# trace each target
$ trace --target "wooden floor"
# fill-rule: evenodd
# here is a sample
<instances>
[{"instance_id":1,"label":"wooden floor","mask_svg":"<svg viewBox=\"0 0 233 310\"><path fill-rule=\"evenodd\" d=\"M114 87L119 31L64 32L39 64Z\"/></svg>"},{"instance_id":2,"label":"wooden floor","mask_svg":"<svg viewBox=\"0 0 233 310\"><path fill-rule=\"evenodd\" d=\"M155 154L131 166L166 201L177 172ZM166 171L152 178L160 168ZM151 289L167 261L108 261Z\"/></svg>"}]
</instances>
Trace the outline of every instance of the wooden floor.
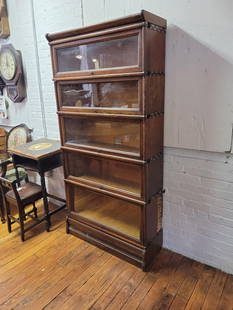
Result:
<instances>
[{"instance_id":1,"label":"wooden floor","mask_svg":"<svg viewBox=\"0 0 233 310\"><path fill-rule=\"evenodd\" d=\"M64 216L62 212L52 218L53 227L51 232L44 232L44 223L26 234L26 242L21 243L17 226L11 235L7 233L5 225L0 225L1 230L0 249L0 309L28 309L32 310L43 309L68 309L83 310L87 309L98 310L102 309L127 310L169 309L173 310L186 309L233 310L233 277L213 268L201 264L167 250L161 251L151 272L145 273L133 266L91 245L65 233Z\"/></svg>"}]
</instances>

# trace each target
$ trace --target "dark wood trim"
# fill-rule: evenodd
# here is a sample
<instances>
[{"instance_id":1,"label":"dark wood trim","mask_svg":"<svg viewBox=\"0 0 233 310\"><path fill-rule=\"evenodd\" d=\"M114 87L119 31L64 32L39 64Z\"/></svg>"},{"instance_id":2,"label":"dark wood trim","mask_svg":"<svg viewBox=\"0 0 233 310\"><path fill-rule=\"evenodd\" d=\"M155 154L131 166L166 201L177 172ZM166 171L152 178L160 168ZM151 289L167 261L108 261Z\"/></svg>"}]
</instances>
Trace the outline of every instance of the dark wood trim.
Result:
<instances>
[{"instance_id":1,"label":"dark wood trim","mask_svg":"<svg viewBox=\"0 0 233 310\"><path fill-rule=\"evenodd\" d=\"M60 39L64 39L69 37L73 37L78 35L85 34L114 27L118 27L129 24L147 21L147 22L152 23L161 27L166 28L167 25L166 20L160 17L145 10L142 10L140 13L109 21L98 24L85 27L73 30L66 31L52 34L46 34L46 37L49 42Z\"/></svg>"},{"instance_id":2,"label":"dark wood trim","mask_svg":"<svg viewBox=\"0 0 233 310\"><path fill-rule=\"evenodd\" d=\"M88 150L85 150L78 148L69 147L65 145L61 147L62 150L75 152L80 153L87 154L95 156L103 157L109 159L113 159L125 162L135 163L136 164L140 164L142 165L147 163L148 162L144 160L134 159L135 158L122 157L117 155L102 153L100 153Z\"/></svg>"},{"instance_id":3,"label":"dark wood trim","mask_svg":"<svg viewBox=\"0 0 233 310\"><path fill-rule=\"evenodd\" d=\"M119 73L115 72L113 73L109 73L94 75L84 75L80 76L76 74L78 73L70 73L69 75L65 74L65 76L59 74L59 76L55 76L53 79L53 81L59 81L82 80L86 80L90 79L91 80L95 79L108 78L116 78L135 77L144 76L146 72L142 71L138 71L136 72L123 72Z\"/></svg>"},{"instance_id":4,"label":"dark wood trim","mask_svg":"<svg viewBox=\"0 0 233 310\"><path fill-rule=\"evenodd\" d=\"M153 262L155 254L161 249L162 239L162 232L161 232L155 236L150 244L146 247L132 244L127 241L126 242L116 237L110 235L104 232L100 232L99 229L94 228L87 224L71 218L68 218L67 222L68 224L68 232L84 240L121 258L128 262L129 262L146 271L148 270Z\"/></svg>"},{"instance_id":5,"label":"dark wood trim","mask_svg":"<svg viewBox=\"0 0 233 310\"><path fill-rule=\"evenodd\" d=\"M82 34L72 37L65 38L52 41L53 42L49 42L50 47L51 46L63 43L65 43L78 40L87 39L89 38L102 36L109 35L117 33L121 33L121 32L133 30L142 28L144 26L144 22L140 22L142 23L137 23L130 25L114 28L112 28L100 31L97 31L93 33Z\"/></svg>"},{"instance_id":6,"label":"dark wood trim","mask_svg":"<svg viewBox=\"0 0 233 310\"><path fill-rule=\"evenodd\" d=\"M114 197L117 198L128 201L132 203L138 204L143 206L147 204L146 203L144 200L140 200L116 193L111 192L107 190L100 188L99 188L82 183L78 181L74 181L73 179L69 178L64 180L66 183L89 189L93 191L99 192L100 193L105 194L108 196Z\"/></svg>"},{"instance_id":7,"label":"dark wood trim","mask_svg":"<svg viewBox=\"0 0 233 310\"><path fill-rule=\"evenodd\" d=\"M107 118L113 118L132 119L141 120L147 118L147 116L146 115L134 114L127 114L105 113L101 113L83 112L73 111L62 110L57 112L57 113L59 116L70 117L88 117Z\"/></svg>"}]
</instances>

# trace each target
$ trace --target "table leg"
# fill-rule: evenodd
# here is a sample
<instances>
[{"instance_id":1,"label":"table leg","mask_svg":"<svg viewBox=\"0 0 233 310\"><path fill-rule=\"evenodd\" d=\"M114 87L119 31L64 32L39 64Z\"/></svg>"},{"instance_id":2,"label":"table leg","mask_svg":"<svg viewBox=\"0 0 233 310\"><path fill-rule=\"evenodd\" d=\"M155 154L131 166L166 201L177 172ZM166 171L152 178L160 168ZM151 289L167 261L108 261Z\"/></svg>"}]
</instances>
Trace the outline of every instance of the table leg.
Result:
<instances>
[{"instance_id":1,"label":"table leg","mask_svg":"<svg viewBox=\"0 0 233 310\"><path fill-rule=\"evenodd\" d=\"M43 172L39 172L41 180L41 185L43 197L44 207L45 218L46 224L46 230L49 231L51 223L50 219L48 203L47 191L46 188L45 177Z\"/></svg>"}]
</instances>

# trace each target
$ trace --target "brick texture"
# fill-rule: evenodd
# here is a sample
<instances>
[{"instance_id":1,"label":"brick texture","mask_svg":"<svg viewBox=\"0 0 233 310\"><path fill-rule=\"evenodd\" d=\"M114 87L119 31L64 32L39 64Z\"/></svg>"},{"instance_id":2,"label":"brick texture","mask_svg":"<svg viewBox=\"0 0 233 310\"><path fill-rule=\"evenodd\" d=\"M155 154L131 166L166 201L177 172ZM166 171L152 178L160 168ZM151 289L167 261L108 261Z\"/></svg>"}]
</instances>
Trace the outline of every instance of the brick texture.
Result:
<instances>
[{"instance_id":1,"label":"brick texture","mask_svg":"<svg viewBox=\"0 0 233 310\"><path fill-rule=\"evenodd\" d=\"M165 148L165 155L164 178L164 186L166 190L164 197L164 247L194 259L221 269L229 273L233 273L233 169L233 159L226 154L196 151L170 148Z\"/></svg>"}]
</instances>

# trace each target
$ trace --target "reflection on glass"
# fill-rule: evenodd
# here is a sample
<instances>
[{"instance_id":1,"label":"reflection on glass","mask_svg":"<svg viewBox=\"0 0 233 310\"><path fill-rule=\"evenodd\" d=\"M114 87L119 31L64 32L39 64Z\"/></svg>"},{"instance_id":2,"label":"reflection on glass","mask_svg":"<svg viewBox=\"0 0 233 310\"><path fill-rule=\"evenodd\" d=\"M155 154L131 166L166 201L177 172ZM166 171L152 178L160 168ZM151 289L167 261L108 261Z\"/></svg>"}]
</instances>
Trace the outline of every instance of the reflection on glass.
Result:
<instances>
[{"instance_id":1,"label":"reflection on glass","mask_svg":"<svg viewBox=\"0 0 233 310\"><path fill-rule=\"evenodd\" d=\"M79 179L79 181L92 185L101 184L101 186L111 190L113 188L120 191L120 192L133 194L139 197L141 196L141 166L136 165L113 160L98 158L89 157L89 156L76 153L70 153L69 151L68 155L69 169L69 174Z\"/></svg>"},{"instance_id":2,"label":"reflection on glass","mask_svg":"<svg viewBox=\"0 0 233 310\"><path fill-rule=\"evenodd\" d=\"M102 225L136 239L140 239L140 206L118 199L114 198L79 187L74 187L74 210L81 216L98 223Z\"/></svg>"},{"instance_id":3,"label":"reflection on glass","mask_svg":"<svg viewBox=\"0 0 233 310\"><path fill-rule=\"evenodd\" d=\"M67 106L87 108L116 109L139 110L138 81L136 80L131 80L133 81L115 82L80 84L71 84L61 85L62 102L62 106Z\"/></svg>"},{"instance_id":4,"label":"reflection on glass","mask_svg":"<svg viewBox=\"0 0 233 310\"><path fill-rule=\"evenodd\" d=\"M57 60L58 72L65 72L80 71L95 70L107 68L121 67L138 66L138 36L134 35L129 37L109 40L101 42L98 42L57 49Z\"/></svg>"},{"instance_id":5,"label":"reflection on glass","mask_svg":"<svg viewBox=\"0 0 233 310\"><path fill-rule=\"evenodd\" d=\"M76 145L80 147L86 147L94 149L100 149L104 151L110 151L127 155L140 156L140 120L124 120L114 119L114 118L110 120L106 119L94 118L86 118L82 117L70 118L64 118L66 131L65 134L65 142L71 144Z\"/></svg>"}]
</instances>

